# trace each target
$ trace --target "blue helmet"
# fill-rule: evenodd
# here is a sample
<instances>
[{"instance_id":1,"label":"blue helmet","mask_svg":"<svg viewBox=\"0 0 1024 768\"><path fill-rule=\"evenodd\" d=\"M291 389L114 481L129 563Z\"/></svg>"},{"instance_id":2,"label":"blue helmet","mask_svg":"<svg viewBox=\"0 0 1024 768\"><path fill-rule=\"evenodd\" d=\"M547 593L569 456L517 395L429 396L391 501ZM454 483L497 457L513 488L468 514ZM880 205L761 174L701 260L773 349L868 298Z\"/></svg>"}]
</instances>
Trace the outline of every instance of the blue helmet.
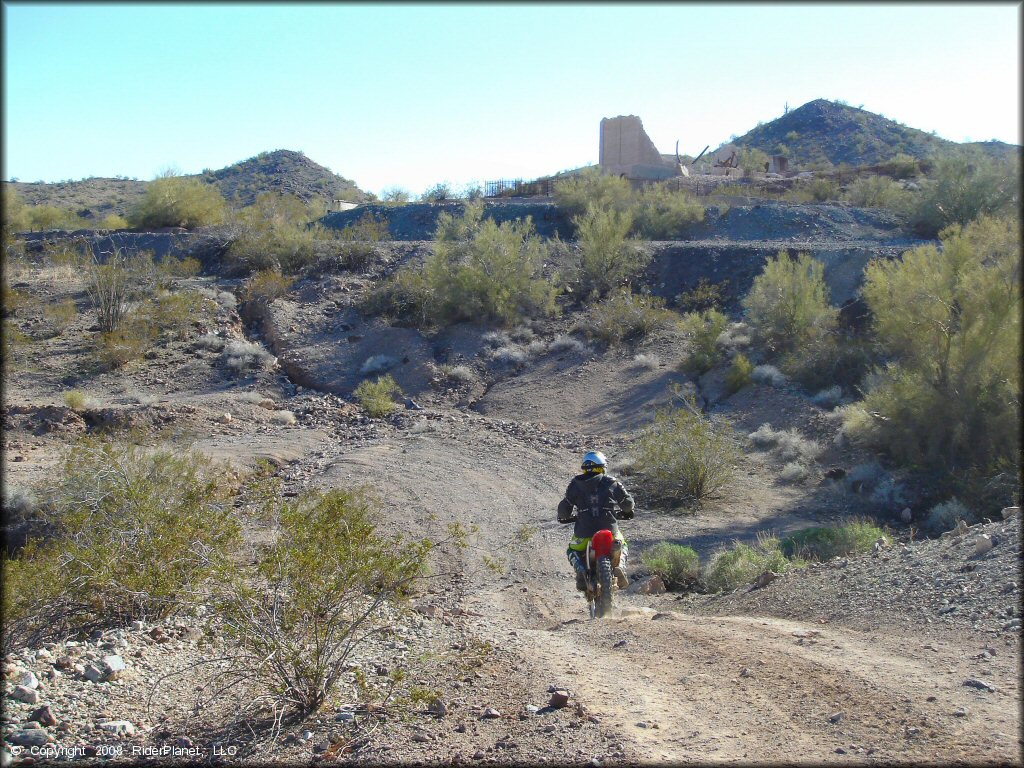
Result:
<instances>
[{"instance_id":1,"label":"blue helmet","mask_svg":"<svg viewBox=\"0 0 1024 768\"><path fill-rule=\"evenodd\" d=\"M604 454L598 451L587 452L583 459L581 467L585 472L603 472L606 468L607 464L607 460Z\"/></svg>"}]
</instances>

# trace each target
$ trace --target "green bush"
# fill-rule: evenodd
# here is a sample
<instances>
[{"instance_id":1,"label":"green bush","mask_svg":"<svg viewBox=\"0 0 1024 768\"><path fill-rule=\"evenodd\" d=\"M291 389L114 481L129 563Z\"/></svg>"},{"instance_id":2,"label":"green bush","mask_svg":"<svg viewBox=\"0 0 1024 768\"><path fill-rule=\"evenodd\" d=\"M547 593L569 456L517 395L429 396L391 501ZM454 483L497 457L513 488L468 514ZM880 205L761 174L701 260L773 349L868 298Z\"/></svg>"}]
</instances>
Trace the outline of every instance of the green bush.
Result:
<instances>
[{"instance_id":1,"label":"green bush","mask_svg":"<svg viewBox=\"0 0 1024 768\"><path fill-rule=\"evenodd\" d=\"M231 242L225 260L229 267L240 272L274 269L291 275L313 261L318 230L307 225L315 216L315 212L297 196L273 192L265 192L258 195L254 203L238 212L235 219L241 233Z\"/></svg>"},{"instance_id":2,"label":"green bush","mask_svg":"<svg viewBox=\"0 0 1024 768\"><path fill-rule=\"evenodd\" d=\"M375 244L390 238L389 228L386 220L378 218L367 211L353 224L341 230L336 234L336 238L342 245L340 254L342 263L346 268L355 270L362 269L370 264L375 253Z\"/></svg>"},{"instance_id":3,"label":"green bush","mask_svg":"<svg viewBox=\"0 0 1024 768\"><path fill-rule=\"evenodd\" d=\"M244 301L268 304L288 293L295 279L284 275L278 270L270 268L258 271L249 278L245 283L242 290L242 297Z\"/></svg>"},{"instance_id":4,"label":"green bush","mask_svg":"<svg viewBox=\"0 0 1024 768\"><path fill-rule=\"evenodd\" d=\"M836 353L835 331L839 311L829 303L829 292L823 276L823 265L807 253L801 253L794 259L781 252L773 259L769 259L763 272L755 279L750 291L742 301L748 320L758 340L771 351L780 356L780 366L786 373L805 379L811 384L817 384L816 371L827 366Z\"/></svg>"},{"instance_id":5,"label":"green bush","mask_svg":"<svg viewBox=\"0 0 1024 768\"><path fill-rule=\"evenodd\" d=\"M717 340L725 330L728 324L728 319L722 312L713 309L701 312L690 312L683 316L680 322L681 332L691 340L690 352L683 363L684 370L696 375L702 374L714 367L721 360L723 353L717 344Z\"/></svg>"},{"instance_id":6,"label":"green bush","mask_svg":"<svg viewBox=\"0 0 1024 768\"><path fill-rule=\"evenodd\" d=\"M142 310L146 319L152 326L153 334L166 334L173 339L182 340L187 339L188 331L197 323L201 324L211 318L212 310L211 301L197 291L190 290L180 292L157 295L143 305Z\"/></svg>"},{"instance_id":7,"label":"green bush","mask_svg":"<svg viewBox=\"0 0 1024 768\"><path fill-rule=\"evenodd\" d=\"M238 542L239 528L225 495L224 484L208 459L201 454L174 448L153 450L103 439L85 438L70 447L57 471L39 492L49 538L32 540L24 549L4 562L5 645L9 646L60 638L77 629L135 618L156 618L195 603L198 590Z\"/></svg>"},{"instance_id":8,"label":"green bush","mask_svg":"<svg viewBox=\"0 0 1024 768\"><path fill-rule=\"evenodd\" d=\"M956 155L943 157L936 162L930 179L925 182L913 220L917 232L927 237L933 237L943 229L952 225L966 225L984 215L994 216L1012 214L1020 209L1020 170L1019 159L1008 161L996 161L983 156L974 157Z\"/></svg>"},{"instance_id":9,"label":"green bush","mask_svg":"<svg viewBox=\"0 0 1024 768\"><path fill-rule=\"evenodd\" d=\"M73 299L69 298L55 304L48 304L44 307L43 312L46 327L45 331L47 336L51 337L60 336L78 317L77 305Z\"/></svg>"},{"instance_id":10,"label":"green bush","mask_svg":"<svg viewBox=\"0 0 1024 768\"><path fill-rule=\"evenodd\" d=\"M726 378L727 387L730 394L737 392L751 383L754 366L748 358L742 354L737 354L733 359L732 364Z\"/></svg>"},{"instance_id":11,"label":"green bush","mask_svg":"<svg viewBox=\"0 0 1024 768\"><path fill-rule=\"evenodd\" d=\"M844 200L855 206L864 207L882 208L905 214L910 211L914 196L897 182L884 176L867 176L858 178L850 184L843 196Z\"/></svg>"},{"instance_id":12,"label":"green bush","mask_svg":"<svg viewBox=\"0 0 1024 768\"><path fill-rule=\"evenodd\" d=\"M597 339L609 345L613 345L626 341L641 338L659 329L665 328L676 322L675 314L664 308L664 300L654 296L634 294L624 289L608 297L593 306L587 314L586 331L591 338Z\"/></svg>"},{"instance_id":13,"label":"green bush","mask_svg":"<svg viewBox=\"0 0 1024 768\"><path fill-rule=\"evenodd\" d=\"M86 269L86 290L96 310L98 323L101 332L110 333L118 331L125 320L132 306L142 295L150 280L152 264L148 253L131 256L119 249L101 261L99 255L94 253Z\"/></svg>"},{"instance_id":14,"label":"green bush","mask_svg":"<svg viewBox=\"0 0 1024 768\"><path fill-rule=\"evenodd\" d=\"M781 540L780 549L787 558L798 556L806 560L824 561L836 557L870 552L879 539L891 544L892 538L880 528L867 521L853 521L837 527L812 527L798 531Z\"/></svg>"},{"instance_id":15,"label":"green bush","mask_svg":"<svg viewBox=\"0 0 1024 768\"><path fill-rule=\"evenodd\" d=\"M99 224L99 228L110 230L119 230L129 228L129 222L123 217L117 214L108 214Z\"/></svg>"},{"instance_id":16,"label":"green bush","mask_svg":"<svg viewBox=\"0 0 1024 768\"><path fill-rule=\"evenodd\" d=\"M777 538L761 535L754 545L737 542L729 549L717 553L712 559L704 574L704 580L709 591L716 592L733 590L751 583L768 570L780 575L793 567L799 567L805 564L802 560L787 558L782 552Z\"/></svg>"},{"instance_id":17,"label":"green bush","mask_svg":"<svg viewBox=\"0 0 1024 768\"><path fill-rule=\"evenodd\" d=\"M2 212L2 222L3 234L5 241L16 232L22 232L30 229L30 221L28 212L29 206L27 206L15 187L9 183L3 183L0 187L2 187L2 204L0 208Z\"/></svg>"},{"instance_id":18,"label":"green bush","mask_svg":"<svg viewBox=\"0 0 1024 768\"><path fill-rule=\"evenodd\" d=\"M692 289L680 293L676 298L676 305L681 312L700 312L710 310L720 310L725 301L729 280L724 280L718 283L712 283L705 277L701 277L698 282Z\"/></svg>"},{"instance_id":19,"label":"green bush","mask_svg":"<svg viewBox=\"0 0 1024 768\"><path fill-rule=\"evenodd\" d=\"M364 638L381 631L378 614L385 605L401 599L424 569L431 542L412 542L378 533L372 521L378 505L363 491L335 490L325 493L307 493L293 502L282 502L272 493L271 517L278 520L279 531L274 543L254 552L255 578L235 566L222 568L216 606L218 615L223 618L225 634L236 643L240 652L233 660L233 676L262 684L276 704L291 708L300 718L319 709L338 686L351 653Z\"/></svg>"},{"instance_id":20,"label":"green bush","mask_svg":"<svg viewBox=\"0 0 1024 768\"><path fill-rule=\"evenodd\" d=\"M564 212L566 218L573 219L584 216L589 210L627 212L632 208L634 197L632 187L626 179L610 174L604 174L595 168L589 168L579 174L557 182L554 189L554 198L556 206Z\"/></svg>"},{"instance_id":21,"label":"green bush","mask_svg":"<svg viewBox=\"0 0 1024 768\"><path fill-rule=\"evenodd\" d=\"M393 398L402 394L400 387L388 373L372 382L365 380L354 390L353 394L370 416L374 418L381 418L390 414L398 407Z\"/></svg>"},{"instance_id":22,"label":"green bush","mask_svg":"<svg viewBox=\"0 0 1024 768\"><path fill-rule=\"evenodd\" d=\"M572 220L577 230L580 255L579 269L580 292L583 297L595 295L603 296L613 289L625 285L645 267L650 258L626 238L632 226L632 213L591 208L584 214Z\"/></svg>"},{"instance_id":23,"label":"green bush","mask_svg":"<svg viewBox=\"0 0 1024 768\"><path fill-rule=\"evenodd\" d=\"M492 220L482 220L482 203L468 203L461 218L443 214L439 218L435 250L421 266L408 265L400 269L368 302L367 310L389 312L422 325L443 324L465 320L489 320L512 326L525 317L555 314L558 289L541 273L550 253L549 246L536 234L531 220L497 223Z\"/></svg>"},{"instance_id":24,"label":"green bush","mask_svg":"<svg viewBox=\"0 0 1024 768\"><path fill-rule=\"evenodd\" d=\"M703 220L705 213L704 206L685 190L673 191L661 184L645 188L637 198L634 208L635 230L640 237L656 240L667 240L684 237L692 225Z\"/></svg>"},{"instance_id":25,"label":"green bush","mask_svg":"<svg viewBox=\"0 0 1024 768\"><path fill-rule=\"evenodd\" d=\"M658 410L653 424L643 431L636 443L636 465L645 482L645 489L653 498L689 504L698 502L719 492L731 481L739 454L731 423L723 418L714 422L702 414L691 396L684 401L683 408L667 407Z\"/></svg>"},{"instance_id":26,"label":"green bush","mask_svg":"<svg viewBox=\"0 0 1024 768\"><path fill-rule=\"evenodd\" d=\"M954 471L975 468L986 471L1019 464L1021 253L1018 221L984 218L964 228L944 231L941 249L930 245L911 250L899 260L875 260L867 266L864 295L874 318L873 331L890 363L874 377L876 382L859 405L848 410L847 430L850 435L883 450L904 463Z\"/></svg>"},{"instance_id":27,"label":"green bush","mask_svg":"<svg viewBox=\"0 0 1024 768\"><path fill-rule=\"evenodd\" d=\"M223 223L226 215L226 203L216 187L194 178L175 176L165 176L149 182L143 198L128 217L133 227L183 227L188 229Z\"/></svg>"},{"instance_id":28,"label":"green bush","mask_svg":"<svg viewBox=\"0 0 1024 768\"><path fill-rule=\"evenodd\" d=\"M650 571L660 576L668 589L673 590L684 590L693 586L699 577L700 569L699 556L692 548L661 541L652 548L642 554L641 561Z\"/></svg>"},{"instance_id":29,"label":"green bush","mask_svg":"<svg viewBox=\"0 0 1024 768\"><path fill-rule=\"evenodd\" d=\"M895 179L907 179L919 176L921 172L921 164L916 158L900 152L895 158L880 164L880 171L885 174Z\"/></svg>"}]
</instances>

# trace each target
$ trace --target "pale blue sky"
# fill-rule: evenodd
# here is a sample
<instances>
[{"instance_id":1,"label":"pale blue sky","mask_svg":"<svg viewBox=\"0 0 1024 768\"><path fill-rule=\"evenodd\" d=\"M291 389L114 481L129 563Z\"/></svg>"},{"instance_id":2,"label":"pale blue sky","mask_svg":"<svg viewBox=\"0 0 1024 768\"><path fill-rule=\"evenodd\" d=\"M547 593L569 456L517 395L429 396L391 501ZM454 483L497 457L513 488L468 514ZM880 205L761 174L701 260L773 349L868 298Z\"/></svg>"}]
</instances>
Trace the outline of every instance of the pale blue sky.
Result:
<instances>
[{"instance_id":1,"label":"pale blue sky","mask_svg":"<svg viewBox=\"0 0 1024 768\"><path fill-rule=\"evenodd\" d=\"M117 4L4 2L3 178L34 182L118 175L148 179L169 165L191 174L280 148L298 150L375 194L394 184L417 194L440 180L460 185L477 180L536 176L597 162L600 118L636 113L661 152L695 152L726 141L815 98L841 100L954 141L998 139L1020 144L1020 4L558 4Z\"/></svg>"}]
</instances>

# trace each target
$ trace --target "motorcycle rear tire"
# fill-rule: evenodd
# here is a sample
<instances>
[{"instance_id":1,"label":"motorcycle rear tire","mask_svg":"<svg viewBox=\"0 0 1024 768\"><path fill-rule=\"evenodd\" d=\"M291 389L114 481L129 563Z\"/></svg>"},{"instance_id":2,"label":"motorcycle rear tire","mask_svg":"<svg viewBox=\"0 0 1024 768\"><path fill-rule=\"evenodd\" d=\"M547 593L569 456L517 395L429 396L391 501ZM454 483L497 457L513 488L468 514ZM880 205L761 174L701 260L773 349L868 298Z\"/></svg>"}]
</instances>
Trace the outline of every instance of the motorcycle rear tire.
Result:
<instances>
[{"instance_id":1,"label":"motorcycle rear tire","mask_svg":"<svg viewBox=\"0 0 1024 768\"><path fill-rule=\"evenodd\" d=\"M597 617L600 618L611 615L612 609L613 572L611 558L609 557L603 557L598 560L597 566L598 570L599 592L596 599L596 609Z\"/></svg>"}]
</instances>

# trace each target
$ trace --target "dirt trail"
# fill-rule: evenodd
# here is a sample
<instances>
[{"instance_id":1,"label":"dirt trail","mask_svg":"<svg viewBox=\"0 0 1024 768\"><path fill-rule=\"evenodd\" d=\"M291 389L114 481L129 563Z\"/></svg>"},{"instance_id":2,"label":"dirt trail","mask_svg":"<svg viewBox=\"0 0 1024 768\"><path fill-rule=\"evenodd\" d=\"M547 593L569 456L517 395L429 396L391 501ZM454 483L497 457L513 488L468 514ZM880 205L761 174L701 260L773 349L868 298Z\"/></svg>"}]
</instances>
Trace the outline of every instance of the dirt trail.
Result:
<instances>
[{"instance_id":1,"label":"dirt trail","mask_svg":"<svg viewBox=\"0 0 1024 768\"><path fill-rule=\"evenodd\" d=\"M388 502L388 517L411 532L438 534L449 521L480 526L479 536L464 559L470 576L460 597L462 606L479 615L473 630L493 644L523 656L538 697L551 685L566 686L586 709L644 760L657 761L921 761L1002 763L1018 760L1018 661L1009 653L999 657L989 680L998 692L985 694L961 685L970 672L965 660L980 640L949 637L940 651L925 657L913 627L883 627L877 632L751 616L706 617L655 611L644 604L649 598L619 593L615 618L594 622L585 620L585 605L574 589L563 551L570 530L553 522L553 510L577 459L575 453L546 446L532 447L488 431L454 427L348 451L329 464L318 482L324 486L371 482ZM643 521L645 530L674 538L697 532L700 521L650 515ZM481 553L503 559L507 568L500 575L478 566ZM967 717L953 714L958 706L966 707ZM524 525L536 531L525 541Z\"/></svg>"}]
</instances>

